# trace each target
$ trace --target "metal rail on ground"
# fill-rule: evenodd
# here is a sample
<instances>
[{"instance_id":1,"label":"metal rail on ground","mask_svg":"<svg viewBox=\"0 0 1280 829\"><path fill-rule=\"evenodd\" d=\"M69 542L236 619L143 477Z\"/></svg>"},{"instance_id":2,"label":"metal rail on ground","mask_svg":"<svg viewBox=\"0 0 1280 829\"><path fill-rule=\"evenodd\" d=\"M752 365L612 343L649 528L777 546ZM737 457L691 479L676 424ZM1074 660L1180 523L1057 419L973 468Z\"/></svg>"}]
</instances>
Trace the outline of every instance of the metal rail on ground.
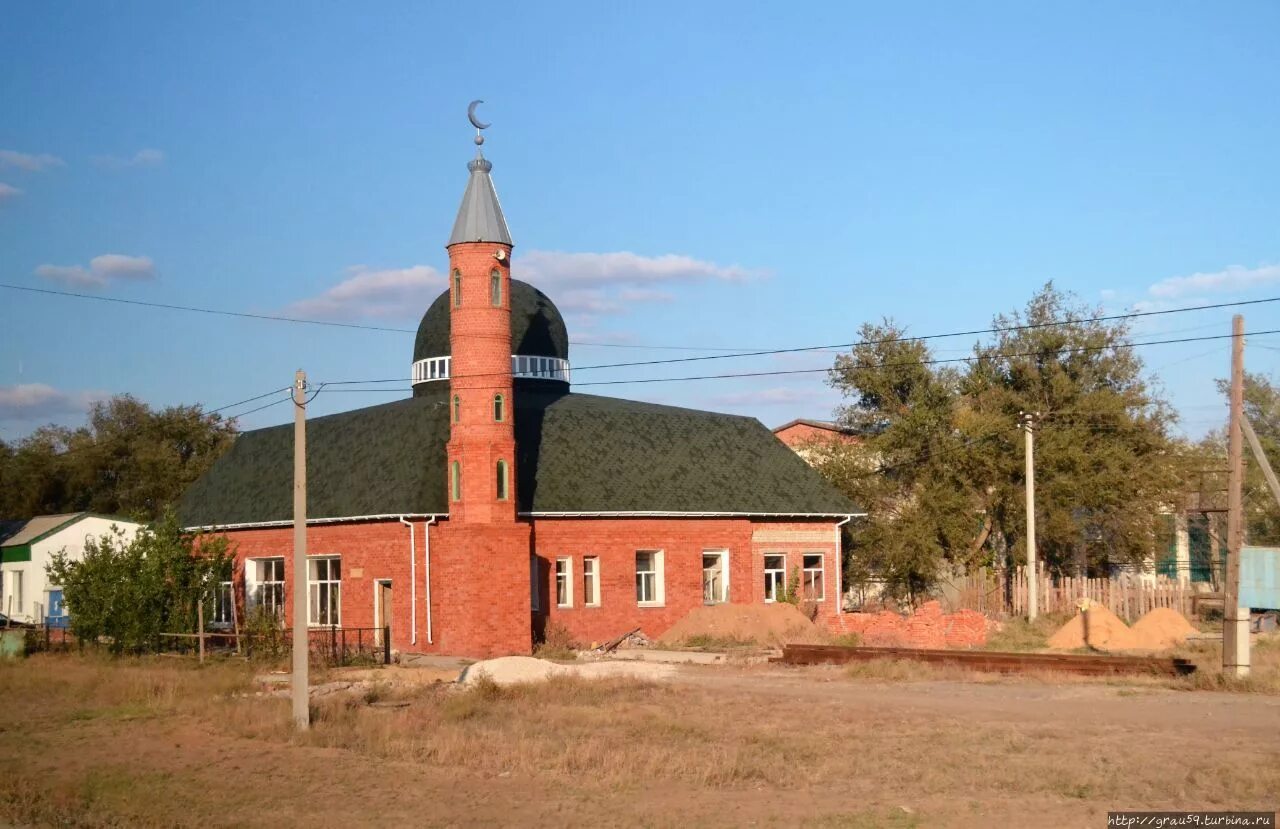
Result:
<instances>
[{"instance_id":1,"label":"metal rail on ground","mask_svg":"<svg viewBox=\"0 0 1280 829\"><path fill-rule=\"evenodd\" d=\"M1012 673L1051 671L1091 676L1138 674L1170 676L1186 675L1195 671L1195 667L1189 660L1174 658L1077 654L1059 654L937 650L888 647L856 647L825 645L790 644L784 646L782 656L772 661L793 665L840 664L887 659L894 659L935 664L955 665L977 671Z\"/></svg>"}]
</instances>

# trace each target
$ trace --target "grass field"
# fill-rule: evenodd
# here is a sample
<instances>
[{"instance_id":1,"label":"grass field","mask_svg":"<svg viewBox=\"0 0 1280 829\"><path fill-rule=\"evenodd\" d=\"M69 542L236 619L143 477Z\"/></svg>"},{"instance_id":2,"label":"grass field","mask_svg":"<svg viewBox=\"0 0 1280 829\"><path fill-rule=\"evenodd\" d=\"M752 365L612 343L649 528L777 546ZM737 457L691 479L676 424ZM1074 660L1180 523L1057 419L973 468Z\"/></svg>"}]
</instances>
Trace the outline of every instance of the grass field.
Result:
<instances>
[{"instance_id":1,"label":"grass field","mask_svg":"<svg viewBox=\"0 0 1280 829\"><path fill-rule=\"evenodd\" d=\"M836 669L689 668L676 683L660 685L629 681L565 681L507 690L485 683L466 691L403 679L408 669L363 671L360 676L387 680L315 701L313 730L299 736L289 728L288 700L254 696L253 669L242 663L194 664L176 659L125 660L49 655L1 665L0 816L19 824L66 826L180 826L523 825L985 826L993 823L1103 825L1108 808L1275 808L1280 785L1280 708L1270 695L1169 689L1158 685L984 679L974 682L953 674L859 675Z\"/></svg>"}]
</instances>

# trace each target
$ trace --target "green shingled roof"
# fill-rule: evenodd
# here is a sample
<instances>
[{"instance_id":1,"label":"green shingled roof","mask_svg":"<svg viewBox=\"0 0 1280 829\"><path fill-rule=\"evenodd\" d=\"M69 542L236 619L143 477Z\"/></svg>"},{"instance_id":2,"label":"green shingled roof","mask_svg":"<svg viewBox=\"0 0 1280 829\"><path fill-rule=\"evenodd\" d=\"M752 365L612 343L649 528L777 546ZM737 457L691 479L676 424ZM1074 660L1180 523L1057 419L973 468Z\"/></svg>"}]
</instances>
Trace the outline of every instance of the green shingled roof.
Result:
<instances>
[{"instance_id":1,"label":"green shingled roof","mask_svg":"<svg viewBox=\"0 0 1280 829\"><path fill-rule=\"evenodd\" d=\"M844 515L860 511L755 419L589 395L544 393L517 388L515 410L519 511L541 513L668 512ZM444 394L412 398L308 421L308 513L313 519L398 514L447 513L445 447L449 427ZM289 520L292 513L292 424L243 433L229 452L186 492L178 508L185 526L208 526Z\"/></svg>"}]
</instances>

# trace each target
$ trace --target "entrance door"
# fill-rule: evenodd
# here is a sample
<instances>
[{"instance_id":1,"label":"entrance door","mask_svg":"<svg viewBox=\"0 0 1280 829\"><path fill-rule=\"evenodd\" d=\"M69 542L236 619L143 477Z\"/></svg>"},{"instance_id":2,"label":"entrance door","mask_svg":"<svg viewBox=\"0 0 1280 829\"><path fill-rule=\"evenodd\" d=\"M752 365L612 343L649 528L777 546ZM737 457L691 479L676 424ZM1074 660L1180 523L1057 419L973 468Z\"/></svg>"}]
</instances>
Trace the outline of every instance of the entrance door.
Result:
<instances>
[{"instance_id":1,"label":"entrance door","mask_svg":"<svg viewBox=\"0 0 1280 829\"><path fill-rule=\"evenodd\" d=\"M383 643L383 628L390 629L392 617L392 580L379 580L375 582L374 617L376 629L375 638L380 647Z\"/></svg>"},{"instance_id":2,"label":"entrance door","mask_svg":"<svg viewBox=\"0 0 1280 829\"><path fill-rule=\"evenodd\" d=\"M48 626L52 628L67 628L68 622L62 589L53 589L48 591L48 607L46 621Z\"/></svg>"}]
</instances>

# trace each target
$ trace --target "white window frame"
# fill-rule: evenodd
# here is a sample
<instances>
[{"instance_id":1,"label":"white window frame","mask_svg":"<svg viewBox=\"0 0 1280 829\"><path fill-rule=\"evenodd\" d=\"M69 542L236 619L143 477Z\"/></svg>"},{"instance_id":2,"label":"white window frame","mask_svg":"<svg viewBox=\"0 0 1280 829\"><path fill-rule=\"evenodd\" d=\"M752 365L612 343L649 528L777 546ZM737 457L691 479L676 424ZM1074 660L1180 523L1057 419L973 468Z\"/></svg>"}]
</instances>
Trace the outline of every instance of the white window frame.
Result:
<instances>
[{"instance_id":1,"label":"white window frame","mask_svg":"<svg viewBox=\"0 0 1280 829\"><path fill-rule=\"evenodd\" d=\"M309 627L340 627L342 611L341 570L341 555L330 555L307 556L307 579L308 595L307 618ZM328 612L322 615L331 617L325 621L321 621L318 612L327 593L328 601L323 603L328 606ZM312 578L313 564L318 572L323 569L323 578ZM332 569L337 564L336 578ZM333 596L336 592L336 602Z\"/></svg>"},{"instance_id":2,"label":"white window frame","mask_svg":"<svg viewBox=\"0 0 1280 829\"><path fill-rule=\"evenodd\" d=\"M816 552L807 552L802 554L802 569L801 588L802 598L807 601L821 602L825 600L825 554ZM815 596L810 595L810 574L817 572L822 588L821 595ZM812 557L817 557L820 565L816 568L810 567L807 560Z\"/></svg>"},{"instance_id":3,"label":"white window frame","mask_svg":"<svg viewBox=\"0 0 1280 829\"><path fill-rule=\"evenodd\" d=\"M703 562L702 572L703 598L704 604L722 604L729 603L730 597L729 550L725 548L715 548L702 550ZM719 597L707 598L707 570L704 559L709 556L719 557L720 577L721 584Z\"/></svg>"},{"instance_id":4,"label":"white window frame","mask_svg":"<svg viewBox=\"0 0 1280 829\"><path fill-rule=\"evenodd\" d=\"M660 607L665 605L664 551L655 549L641 549L636 551L635 565L636 581L636 599L638 607ZM646 554L651 555L652 569L640 570L640 556ZM643 583L642 579L645 575L651 577L653 586L651 591L642 591L641 587ZM643 592L652 593L648 598L641 598Z\"/></svg>"},{"instance_id":5,"label":"white window frame","mask_svg":"<svg viewBox=\"0 0 1280 829\"><path fill-rule=\"evenodd\" d=\"M786 599L787 583L786 553L765 553L763 557L764 587L764 603L773 603ZM781 559L781 568L770 568L769 559ZM772 581L773 593L769 592Z\"/></svg>"},{"instance_id":6,"label":"white window frame","mask_svg":"<svg viewBox=\"0 0 1280 829\"><path fill-rule=\"evenodd\" d=\"M562 556L555 558L556 606L560 608L573 608L573 576L572 557Z\"/></svg>"},{"instance_id":7,"label":"white window frame","mask_svg":"<svg viewBox=\"0 0 1280 829\"><path fill-rule=\"evenodd\" d=\"M234 618L234 582L229 580L221 580L216 583L213 595L213 608L209 624L232 626Z\"/></svg>"},{"instance_id":8,"label":"white window frame","mask_svg":"<svg viewBox=\"0 0 1280 829\"><path fill-rule=\"evenodd\" d=\"M584 556L582 568L583 572L583 607L599 607L601 603L600 580L600 556Z\"/></svg>"},{"instance_id":9,"label":"white window frame","mask_svg":"<svg viewBox=\"0 0 1280 829\"><path fill-rule=\"evenodd\" d=\"M265 606L274 616L283 621L285 614L286 579L284 573L284 556L269 556L247 560L251 566L246 568L246 597L247 611ZM263 579L261 573L261 568L264 564L279 562L280 574L278 579ZM275 598L264 601L264 595L274 596ZM278 588L267 592L266 587Z\"/></svg>"}]
</instances>

